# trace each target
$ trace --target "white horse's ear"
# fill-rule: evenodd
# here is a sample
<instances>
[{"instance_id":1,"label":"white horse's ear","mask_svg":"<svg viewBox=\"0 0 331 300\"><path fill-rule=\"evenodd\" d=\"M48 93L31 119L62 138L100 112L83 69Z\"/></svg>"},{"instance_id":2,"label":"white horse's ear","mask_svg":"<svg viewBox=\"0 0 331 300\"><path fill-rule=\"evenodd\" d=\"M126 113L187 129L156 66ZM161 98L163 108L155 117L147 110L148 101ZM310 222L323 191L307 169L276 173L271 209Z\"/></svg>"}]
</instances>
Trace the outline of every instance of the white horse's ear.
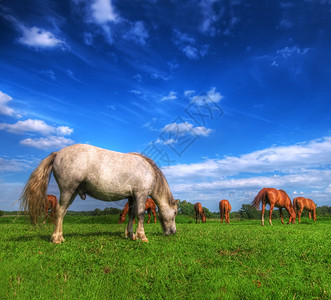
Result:
<instances>
[{"instance_id":1,"label":"white horse's ear","mask_svg":"<svg viewBox=\"0 0 331 300\"><path fill-rule=\"evenodd\" d=\"M175 199L175 203L177 206L180 200L178 198L176 201Z\"/></svg>"}]
</instances>

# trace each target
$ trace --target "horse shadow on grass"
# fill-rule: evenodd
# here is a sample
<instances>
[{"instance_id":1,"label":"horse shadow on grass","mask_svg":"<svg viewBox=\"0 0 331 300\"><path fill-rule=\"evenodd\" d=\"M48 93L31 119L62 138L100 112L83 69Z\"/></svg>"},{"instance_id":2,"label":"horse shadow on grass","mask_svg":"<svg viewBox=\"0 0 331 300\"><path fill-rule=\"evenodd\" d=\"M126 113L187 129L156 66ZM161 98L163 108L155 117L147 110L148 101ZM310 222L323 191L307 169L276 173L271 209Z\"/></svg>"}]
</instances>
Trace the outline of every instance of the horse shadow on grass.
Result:
<instances>
[{"instance_id":1,"label":"horse shadow on grass","mask_svg":"<svg viewBox=\"0 0 331 300\"><path fill-rule=\"evenodd\" d=\"M116 231L118 232L98 232L78 233L69 233L65 234L64 238L73 238L77 237L78 238L91 237L104 236L124 238L124 232L120 231ZM51 235L49 234L35 234L33 235L22 235L17 237L13 239L8 239L8 241L13 242L26 242L38 239L50 242L50 239Z\"/></svg>"}]
</instances>

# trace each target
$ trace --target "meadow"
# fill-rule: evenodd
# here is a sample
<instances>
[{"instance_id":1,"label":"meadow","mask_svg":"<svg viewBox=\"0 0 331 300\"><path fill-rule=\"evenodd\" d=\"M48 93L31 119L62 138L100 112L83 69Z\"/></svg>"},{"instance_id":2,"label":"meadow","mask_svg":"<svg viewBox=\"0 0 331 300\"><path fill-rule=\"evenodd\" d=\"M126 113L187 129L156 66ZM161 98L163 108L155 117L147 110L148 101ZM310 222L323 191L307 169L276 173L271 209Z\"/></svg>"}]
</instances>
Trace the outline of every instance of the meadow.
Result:
<instances>
[{"instance_id":1,"label":"meadow","mask_svg":"<svg viewBox=\"0 0 331 300\"><path fill-rule=\"evenodd\" d=\"M260 220L231 220L230 224L220 224L218 219L209 220L204 224L195 224L193 218L186 216L176 217L177 235L168 237L163 235L160 224L145 224L145 231L150 243L124 239L125 224L117 224L118 215L106 215L104 216L66 216L64 220L64 237L67 241L57 246L48 242L54 226L50 224L34 227L30 225L24 217L17 218L4 216L0 218L0 299L198 299L330 299L330 264L331 218L319 219L316 224L304 217L301 224L282 225L279 220L274 220L273 225L260 226Z\"/></svg>"}]
</instances>

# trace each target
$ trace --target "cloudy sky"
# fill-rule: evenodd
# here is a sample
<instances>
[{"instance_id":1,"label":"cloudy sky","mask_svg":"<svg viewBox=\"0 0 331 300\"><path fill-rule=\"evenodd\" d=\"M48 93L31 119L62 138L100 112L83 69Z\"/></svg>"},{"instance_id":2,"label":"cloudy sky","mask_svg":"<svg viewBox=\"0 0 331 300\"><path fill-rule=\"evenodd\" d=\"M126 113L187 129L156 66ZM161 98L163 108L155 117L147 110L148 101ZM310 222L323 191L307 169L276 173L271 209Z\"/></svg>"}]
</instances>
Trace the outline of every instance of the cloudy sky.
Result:
<instances>
[{"instance_id":1,"label":"cloudy sky","mask_svg":"<svg viewBox=\"0 0 331 300\"><path fill-rule=\"evenodd\" d=\"M17 200L28 177L41 160L52 152L75 143L86 143L121 152L140 152L151 157L162 167L175 197L194 203L198 201L213 211L218 211L218 202L224 198L230 201L234 210L238 210L243 203L250 203L262 187L284 188L292 199L297 196L309 197L320 205L331 205L331 102L331 3L325 0L287 1L196 0L186 1L77 0L65 1L35 0L1 0L0 8L0 210L16 210L19 206ZM83 201L77 198L70 209L87 210L109 207L109 203L90 199ZM60 194L52 178L48 193ZM113 205L121 208L125 203L119 202Z\"/></svg>"}]
</instances>

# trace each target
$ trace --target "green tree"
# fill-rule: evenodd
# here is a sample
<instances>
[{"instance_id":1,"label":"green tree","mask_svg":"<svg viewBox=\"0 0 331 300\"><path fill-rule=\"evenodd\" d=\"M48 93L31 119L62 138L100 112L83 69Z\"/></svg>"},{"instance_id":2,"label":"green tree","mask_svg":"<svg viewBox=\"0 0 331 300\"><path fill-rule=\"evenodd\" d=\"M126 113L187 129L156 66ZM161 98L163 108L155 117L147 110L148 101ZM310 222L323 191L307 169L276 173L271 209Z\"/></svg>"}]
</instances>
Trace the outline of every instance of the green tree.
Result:
<instances>
[{"instance_id":1,"label":"green tree","mask_svg":"<svg viewBox=\"0 0 331 300\"><path fill-rule=\"evenodd\" d=\"M209 209L204 207L203 208L206 218L212 218L213 217L213 213L209 211Z\"/></svg>"},{"instance_id":2,"label":"green tree","mask_svg":"<svg viewBox=\"0 0 331 300\"><path fill-rule=\"evenodd\" d=\"M178 212L179 214L188 215L194 215L194 205L191 203L185 200L183 201L179 201L178 204Z\"/></svg>"},{"instance_id":3,"label":"green tree","mask_svg":"<svg viewBox=\"0 0 331 300\"><path fill-rule=\"evenodd\" d=\"M98 216L102 214L102 211L98 208L96 208L93 213L93 215Z\"/></svg>"},{"instance_id":4,"label":"green tree","mask_svg":"<svg viewBox=\"0 0 331 300\"><path fill-rule=\"evenodd\" d=\"M103 210L103 214L105 215L112 214L118 214L122 211L120 209L111 207L110 208L106 208Z\"/></svg>"},{"instance_id":5,"label":"green tree","mask_svg":"<svg viewBox=\"0 0 331 300\"><path fill-rule=\"evenodd\" d=\"M259 219L261 216L261 212L260 212L254 208L254 207L249 204L243 204L241 208L238 212L239 213L241 218L244 219Z\"/></svg>"},{"instance_id":6,"label":"green tree","mask_svg":"<svg viewBox=\"0 0 331 300\"><path fill-rule=\"evenodd\" d=\"M316 212L317 216L327 216L331 214L331 206L323 205L325 206L318 207L316 208Z\"/></svg>"}]
</instances>

